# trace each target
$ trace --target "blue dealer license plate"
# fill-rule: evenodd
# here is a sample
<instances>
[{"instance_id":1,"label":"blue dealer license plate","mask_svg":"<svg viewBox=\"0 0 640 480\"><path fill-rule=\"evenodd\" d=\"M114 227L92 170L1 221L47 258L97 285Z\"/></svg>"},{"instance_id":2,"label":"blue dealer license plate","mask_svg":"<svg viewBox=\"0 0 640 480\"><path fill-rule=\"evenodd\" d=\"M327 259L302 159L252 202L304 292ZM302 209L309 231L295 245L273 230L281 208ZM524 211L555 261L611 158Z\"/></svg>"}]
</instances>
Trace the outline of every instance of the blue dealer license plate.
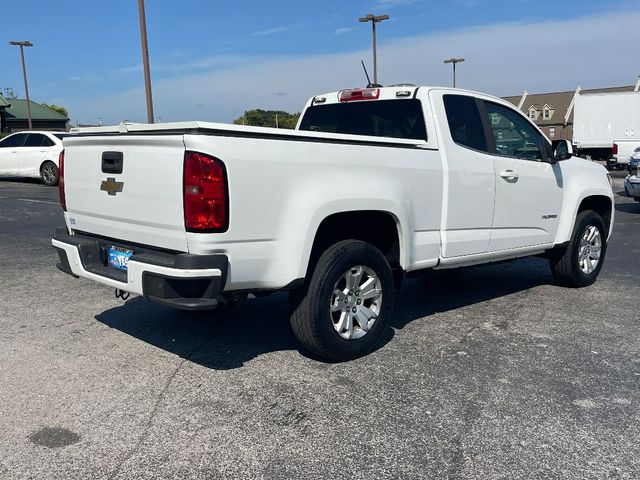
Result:
<instances>
[{"instance_id":1,"label":"blue dealer license plate","mask_svg":"<svg viewBox=\"0 0 640 480\"><path fill-rule=\"evenodd\" d=\"M107 249L108 257L108 262L109 266L115 269L123 271L127 271L128 261L133 254L134 253L130 250L112 246Z\"/></svg>"}]
</instances>

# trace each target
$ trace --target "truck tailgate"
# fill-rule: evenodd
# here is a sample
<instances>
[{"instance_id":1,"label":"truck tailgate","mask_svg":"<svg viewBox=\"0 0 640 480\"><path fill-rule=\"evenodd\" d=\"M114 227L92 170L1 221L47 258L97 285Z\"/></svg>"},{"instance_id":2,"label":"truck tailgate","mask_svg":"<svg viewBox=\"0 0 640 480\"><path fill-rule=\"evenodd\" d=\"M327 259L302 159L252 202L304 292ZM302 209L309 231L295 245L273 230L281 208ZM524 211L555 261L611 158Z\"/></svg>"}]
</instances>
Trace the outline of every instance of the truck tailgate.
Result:
<instances>
[{"instance_id":1,"label":"truck tailgate","mask_svg":"<svg viewBox=\"0 0 640 480\"><path fill-rule=\"evenodd\" d=\"M187 246L183 209L183 168L185 148L182 135L115 135L101 136L82 136L65 139L64 179L68 221L70 229L115 239L139 243L160 248L187 252Z\"/></svg>"}]
</instances>

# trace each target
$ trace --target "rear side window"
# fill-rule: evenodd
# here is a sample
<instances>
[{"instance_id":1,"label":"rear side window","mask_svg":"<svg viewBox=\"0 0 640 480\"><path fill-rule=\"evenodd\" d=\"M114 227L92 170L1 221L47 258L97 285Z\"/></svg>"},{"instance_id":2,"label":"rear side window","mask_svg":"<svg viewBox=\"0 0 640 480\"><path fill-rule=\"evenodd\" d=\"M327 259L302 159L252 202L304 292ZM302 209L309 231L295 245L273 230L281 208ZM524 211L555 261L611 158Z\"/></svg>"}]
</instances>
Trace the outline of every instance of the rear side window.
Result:
<instances>
[{"instance_id":1,"label":"rear side window","mask_svg":"<svg viewBox=\"0 0 640 480\"><path fill-rule=\"evenodd\" d=\"M462 146L485 152L488 152L488 147L481 116L479 112L476 100L474 97L458 95L444 95L443 99L450 131L453 141Z\"/></svg>"},{"instance_id":2,"label":"rear side window","mask_svg":"<svg viewBox=\"0 0 640 480\"><path fill-rule=\"evenodd\" d=\"M300 125L300 130L384 137L426 140L427 135L423 112L420 101L415 99L406 100L390 100L343 103L309 107L306 111Z\"/></svg>"},{"instance_id":3,"label":"rear side window","mask_svg":"<svg viewBox=\"0 0 640 480\"><path fill-rule=\"evenodd\" d=\"M24 145L27 134L16 134L8 137L4 139L0 142L0 148L5 147L5 148L10 147L21 147Z\"/></svg>"},{"instance_id":4,"label":"rear side window","mask_svg":"<svg viewBox=\"0 0 640 480\"><path fill-rule=\"evenodd\" d=\"M44 135L40 134L29 134L25 142L24 146L27 147L38 147L43 146L43 143L46 138Z\"/></svg>"}]
</instances>

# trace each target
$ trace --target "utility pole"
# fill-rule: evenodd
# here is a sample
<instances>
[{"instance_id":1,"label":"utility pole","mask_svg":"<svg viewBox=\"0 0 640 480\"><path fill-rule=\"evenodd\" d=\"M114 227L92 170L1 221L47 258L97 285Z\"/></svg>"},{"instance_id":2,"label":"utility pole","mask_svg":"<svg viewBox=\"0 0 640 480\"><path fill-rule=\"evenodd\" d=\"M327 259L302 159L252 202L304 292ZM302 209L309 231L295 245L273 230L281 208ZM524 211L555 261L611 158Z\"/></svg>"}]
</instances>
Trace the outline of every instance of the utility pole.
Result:
<instances>
[{"instance_id":1,"label":"utility pole","mask_svg":"<svg viewBox=\"0 0 640 480\"><path fill-rule=\"evenodd\" d=\"M458 58L452 57L452 58L445 60L444 61L445 64L452 64L453 68L453 88L456 88L456 65L459 63L465 62L465 58Z\"/></svg>"},{"instance_id":2,"label":"utility pole","mask_svg":"<svg viewBox=\"0 0 640 480\"><path fill-rule=\"evenodd\" d=\"M143 65L145 82L145 86L147 110L148 123L154 123L153 103L152 96L149 60L148 44L147 39L146 18L145 11L144 0L138 0L138 7L140 26L142 53Z\"/></svg>"},{"instance_id":3,"label":"utility pole","mask_svg":"<svg viewBox=\"0 0 640 480\"><path fill-rule=\"evenodd\" d=\"M389 15L380 15L376 16L372 14L368 14L367 16L359 18L359 22L364 23L371 22L372 26L372 38L373 60L373 73L374 79L373 83L378 85L377 70L377 56L376 33L376 23L379 23L390 18Z\"/></svg>"},{"instance_id":4,"label":"utility pole","mask_svg":"<svg viewBox=\"0 0 640 480\"><path fill-rule=\"evenodd\" d=\"M24 47L32 47L33 43L29 41L10 41L9 45L20 46L20 50L22 66L23 74L25 89L25 94L27 106L28 120L28 126L29 130L32 130L32 119L28 89L28 85L26 69L24 54Z\"/></svg>"}]
</instances>

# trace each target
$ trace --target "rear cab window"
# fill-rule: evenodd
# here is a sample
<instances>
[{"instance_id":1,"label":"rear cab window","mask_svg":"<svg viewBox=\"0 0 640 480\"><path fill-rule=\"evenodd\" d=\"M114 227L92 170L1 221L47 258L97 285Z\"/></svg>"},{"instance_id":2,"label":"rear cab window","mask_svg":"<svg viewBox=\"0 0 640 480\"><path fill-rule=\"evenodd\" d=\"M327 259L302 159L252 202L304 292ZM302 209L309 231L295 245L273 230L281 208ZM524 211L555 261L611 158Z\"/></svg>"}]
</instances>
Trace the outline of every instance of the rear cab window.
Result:
<instances>
[{"instance_id":1,"label":"rear cab window","mask_svg":"<svg viewBox=\"0 0 640 480\"><path fill-rule=\"evenodd\" d=\"M448 124L453 141L457 144L475 150L487 153L491 153L485 133L482 118L478 108L478 102L475 97L459 95L444 95L443 99L447 117Z\"/></svg>"},{"instance_id":2,"label":"rear cab window","mask_svg":"<svg viewBox=\"0 0 640 480\"><path fill-rule=\"evenodd\" d=\"M312 106L307 109L301 122L299 130L333 133L409 139L427 140L427 134L421 101L416 99L404 99L402 100L384 100L351 102Z\"/></svg>"}]
</instances>

